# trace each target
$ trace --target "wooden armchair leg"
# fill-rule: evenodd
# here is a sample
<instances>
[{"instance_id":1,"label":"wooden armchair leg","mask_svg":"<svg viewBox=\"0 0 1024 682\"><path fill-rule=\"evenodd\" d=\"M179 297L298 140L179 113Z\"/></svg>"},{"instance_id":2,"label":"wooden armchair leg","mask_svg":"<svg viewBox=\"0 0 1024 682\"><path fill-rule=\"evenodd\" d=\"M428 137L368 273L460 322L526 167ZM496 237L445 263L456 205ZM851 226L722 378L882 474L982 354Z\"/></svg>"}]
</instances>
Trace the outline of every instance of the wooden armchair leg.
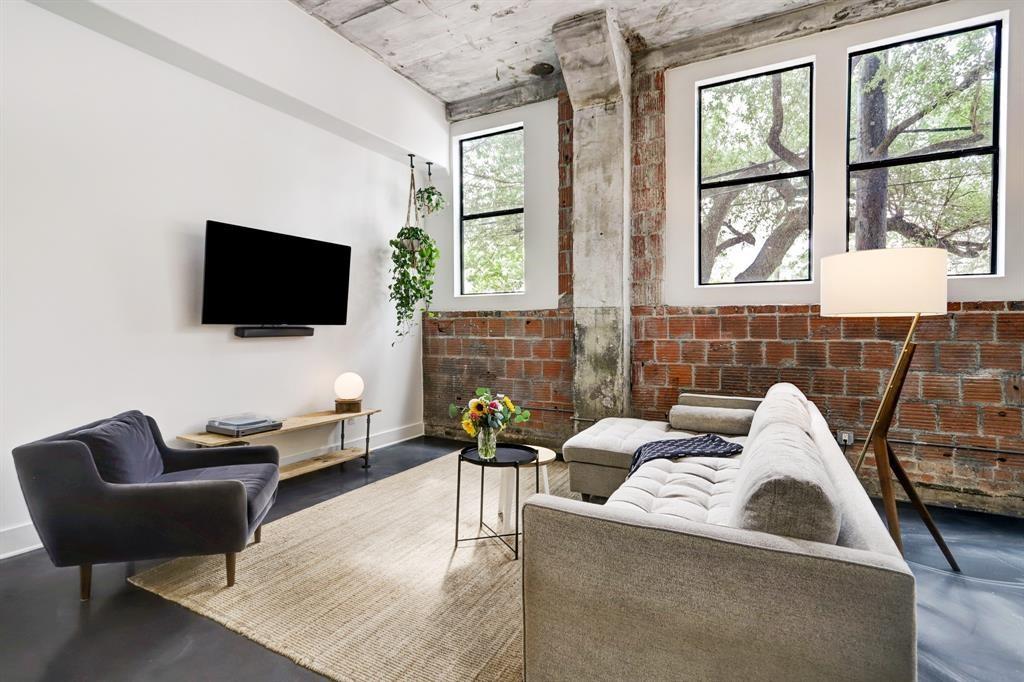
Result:
<instances>
[{"instance_id":1,"label":"wooden armchair leg","mask_svg":"<svg viewBox=\"0 0 1024 682\"><path fill-rule=\"evenodd\" d=\"M227 586L231 588L235 583L236 552L225 553L227 580Z\"/></svg>"},{"instance_id":2,"label":"wooden armchair leg","mask_svg":"<svg viewBox=\"0 0 1024 682\"><path fill-rule=\"evenodd\" d=\"M88 601L91 597L91 588L92 566L91 564L84 564L79 566L80 576L80 601Z\"/></svg>"},{"instance_id":3,"label":"wooden armchair leg","mask_svg":"<svg viewBox=\"0 0 1024 682\"><path fill-rule=\"evenodd\" d=\"M261 536L262 524L255 529L254 535L254 544L257 544L261 542Z\"/></svg>"}]
</instances>

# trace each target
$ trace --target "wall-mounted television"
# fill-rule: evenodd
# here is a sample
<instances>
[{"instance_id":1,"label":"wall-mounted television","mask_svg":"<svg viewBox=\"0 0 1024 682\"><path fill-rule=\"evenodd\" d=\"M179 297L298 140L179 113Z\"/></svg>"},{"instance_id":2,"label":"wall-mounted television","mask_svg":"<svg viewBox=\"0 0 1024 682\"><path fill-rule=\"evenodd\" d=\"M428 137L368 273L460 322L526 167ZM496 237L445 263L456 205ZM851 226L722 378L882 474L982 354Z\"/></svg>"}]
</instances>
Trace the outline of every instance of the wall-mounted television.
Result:
<instances>
[{"instance_id":1,"label":"wall-mounted television","mask_svg":"<svg viewBox=\"0 0 1024 682\"><path fill-rule=\"evenodd\" d=\"M344 325L347 321L349 280L351 253L350 246L224 223L210 220L206 226L202 324L256 325L267 329L262 334L259 329L247 328L252 333L236 333L240 336L311 335L312 331L280 334L280 328L297 325Z\"/></svg>"}]
</instances>

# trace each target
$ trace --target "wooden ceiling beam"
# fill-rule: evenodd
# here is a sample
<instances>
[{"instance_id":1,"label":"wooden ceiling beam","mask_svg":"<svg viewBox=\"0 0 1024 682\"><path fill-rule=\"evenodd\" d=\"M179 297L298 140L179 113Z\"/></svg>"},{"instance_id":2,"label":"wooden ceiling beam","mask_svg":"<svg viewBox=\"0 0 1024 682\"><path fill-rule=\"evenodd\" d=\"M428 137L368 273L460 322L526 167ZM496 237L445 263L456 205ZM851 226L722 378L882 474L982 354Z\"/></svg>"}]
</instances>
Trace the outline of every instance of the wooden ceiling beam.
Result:
<instances>
[{"instance_id":1,"label":"wooden ceiling beam","mask_svg":"<svg viewBox=\"0 0 1024 682\"><path fill-rule=\"evenodd\" d=\"M947 0L826 0L825 2L774 15L742 25L692 37L664 47L644 51L634 56L634 71L661 70L707 60L768 45L932 5Z\"/></svg>"}]
</instances>

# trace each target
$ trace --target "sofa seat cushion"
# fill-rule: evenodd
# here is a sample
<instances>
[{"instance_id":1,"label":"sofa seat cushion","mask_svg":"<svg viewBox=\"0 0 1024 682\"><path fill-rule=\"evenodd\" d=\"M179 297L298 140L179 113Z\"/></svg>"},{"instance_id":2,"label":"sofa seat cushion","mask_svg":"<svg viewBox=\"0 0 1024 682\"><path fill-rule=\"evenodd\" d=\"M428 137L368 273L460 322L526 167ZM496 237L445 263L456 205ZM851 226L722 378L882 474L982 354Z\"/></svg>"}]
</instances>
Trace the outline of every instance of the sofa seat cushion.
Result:
<instances>
[{"instance_id":1,"label":"sofa seat cushion","mask_svg":"<svg viewBox=\"0 0 1024 682\"><path fill-rule=\"evenodd\" d=\"M697 432L672 430L668 422L628 418L612 418L603 419L569 439L563 446L563 457L568 462L579 462L628 469L635 451L642 445L651 441L693 437L701 434ZM746 439L743 435L724 438L732 442L744 443Z\"/></svg>"},{"instance_id":2,"label":"sofa seat cushion","mask_svg":"<svg viewBox=\"0 0 1024 682\"><path fill-rule=\"evenodd\" d=\"M606 505L681 518L692 521L723 525L727 522L733 497L735 479L740 467L740 460L735 458L688 457L674 461L664 459L647 462L622 484L607 500Z\"/></svg>"},{"instance_id":3,"label":"sofa seat cushion","mask_svg":"<svg viewBox=\"0 0 1024 682\"><path fill-rule=\"evenodd\" d=\"M236 480L243 483L246 493L248 519L251 524L267 507L273 500L277 490L279 474L277 464L240 464L214 467L190 469L163 474L155 479L153 483L185 482L211 480Z\"/></svg>"}]
</instances>

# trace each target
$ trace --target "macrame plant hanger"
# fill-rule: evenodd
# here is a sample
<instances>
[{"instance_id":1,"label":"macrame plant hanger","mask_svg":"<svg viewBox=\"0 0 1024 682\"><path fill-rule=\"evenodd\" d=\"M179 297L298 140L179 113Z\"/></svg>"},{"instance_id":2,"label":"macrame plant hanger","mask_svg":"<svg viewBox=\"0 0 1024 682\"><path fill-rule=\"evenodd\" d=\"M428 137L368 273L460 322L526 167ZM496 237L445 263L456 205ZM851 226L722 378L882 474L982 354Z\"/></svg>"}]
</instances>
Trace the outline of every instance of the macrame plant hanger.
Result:
<instances>
[{"instance_id":1,"label":"macrame plant hanger","mask_svg":"<svg viewBox=\"0 0 1024 682\"><path fill-rule=\"evenodd\" d=\"M405 224L405 228L419 228L419 222L418 213L416 209L416 186L414 164L414 154L409 153L410 172L409 195L407 209L407 214ZM420 249L421 243L419 239L403 239L402 243L404 248L412 253L412 267L417 269L417 253ZM428 162L428 178L429 176L429 164Z\"/></svg>"}]
</instances>

